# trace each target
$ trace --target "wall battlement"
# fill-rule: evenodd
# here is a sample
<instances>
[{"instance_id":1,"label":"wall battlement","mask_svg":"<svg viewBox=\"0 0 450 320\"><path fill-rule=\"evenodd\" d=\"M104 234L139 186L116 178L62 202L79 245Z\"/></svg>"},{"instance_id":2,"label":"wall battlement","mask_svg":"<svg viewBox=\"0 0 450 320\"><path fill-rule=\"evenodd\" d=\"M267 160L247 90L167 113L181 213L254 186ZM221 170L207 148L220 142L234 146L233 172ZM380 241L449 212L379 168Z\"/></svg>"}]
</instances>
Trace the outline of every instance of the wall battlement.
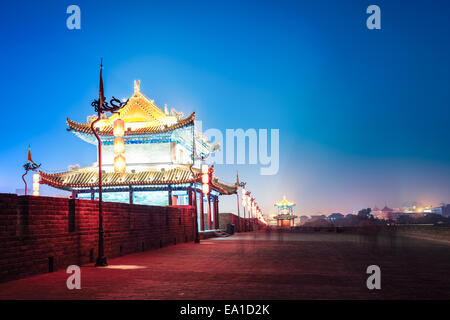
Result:
<instances>
[{"instance_id":1,"label":"wall battlement","mask_svg":"<svg viewBox=\"0 0 450 320\"><path fill-rule=\"evenodd\" d=\"M0 282L7 281L64 268L72 264L79 265L94 262L97 256L98 242L98 201L47 197L19 196L12 194L0 194ZM165 207L103 202L105 255L109 258L159 248L165 246L194 240L193 223L194 208L190 206L177 206Z\"/></svg>"}]
</instances>

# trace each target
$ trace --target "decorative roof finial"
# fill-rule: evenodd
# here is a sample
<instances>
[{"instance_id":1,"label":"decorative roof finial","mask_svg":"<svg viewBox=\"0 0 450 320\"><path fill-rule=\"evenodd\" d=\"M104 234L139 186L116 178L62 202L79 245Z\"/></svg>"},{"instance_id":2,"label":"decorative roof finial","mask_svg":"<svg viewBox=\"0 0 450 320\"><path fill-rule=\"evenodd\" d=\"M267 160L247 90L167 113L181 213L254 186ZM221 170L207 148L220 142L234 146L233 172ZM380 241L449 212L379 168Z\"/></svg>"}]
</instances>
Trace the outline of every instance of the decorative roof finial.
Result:
<instances>
[{"instance_id":1,"label":"decorative roof finial","mask_svg":"<svg viewBox=\"0 0 450 320\"><path fill-rule=\"evenodd\" d=\"M102 70L103 66L102 61L102 57L101 59L100 74L99 91L99 101L100 105L102 105L104 100L105 100L104 93L103 83L102 74Z\"/></svg>"},{"instance_id":2,"label":"decorative roof finial","mask_svg":"<svg viewBox=\"0 0 450 320\"><path fill-rule=\"evenodd\" d=\"M165 104L164 107L164 113L167 115L169 115L169 110L168 112L167 104Z\"/></svg>"},{"instance_id":3,"label":"decorative roof finial","mask_svg":"<svg viewBox=\"0 0 450 320\"><path fill-rule=\"evenodd\" d=\"M27 162L31 162L31 163L35 164L33 160L32 159L30 145L29 146L27 160Z\"/></svg>"},{"instance_id":4,"label":"decorative roof finial","mask_svg":"<svg viewBox=\"0 0 450 320\"><path fill-rule=\"evenodd\" d=\"M135 94L140 93L140 80L134 80L134 92Z\"/></svg>"}]
</instances>

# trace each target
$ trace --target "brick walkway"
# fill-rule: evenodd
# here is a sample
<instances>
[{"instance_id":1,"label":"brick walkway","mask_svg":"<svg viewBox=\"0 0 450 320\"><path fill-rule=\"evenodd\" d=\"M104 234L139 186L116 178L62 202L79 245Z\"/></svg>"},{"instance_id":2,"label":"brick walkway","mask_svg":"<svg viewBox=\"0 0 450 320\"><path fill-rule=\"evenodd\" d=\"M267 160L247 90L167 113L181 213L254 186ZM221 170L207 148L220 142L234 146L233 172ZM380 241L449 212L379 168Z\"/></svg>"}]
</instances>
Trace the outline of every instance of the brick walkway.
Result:
<instances>
[{"instance_id":1,"label":"brick walkway","mask_svg":"<svg viewBox=\"0 0 450 320\"><path fill-rule=\"evenodd\" d=\"M109 260L110 268L96 268L91 265L82 266L82 290L67 290L66 285L67 275L64 270L0 284L0 299L302 299L423 298L450 299L450 278L447 273L450 268L450 247L445 244L406 238L397 239L339 234L246 233L226 238L207 239L200 244L187 243ZM382 273L382 290L377 292L369 291L366 287L366 267L372 264L380 265Z\"/></svg>"}]
</instances>

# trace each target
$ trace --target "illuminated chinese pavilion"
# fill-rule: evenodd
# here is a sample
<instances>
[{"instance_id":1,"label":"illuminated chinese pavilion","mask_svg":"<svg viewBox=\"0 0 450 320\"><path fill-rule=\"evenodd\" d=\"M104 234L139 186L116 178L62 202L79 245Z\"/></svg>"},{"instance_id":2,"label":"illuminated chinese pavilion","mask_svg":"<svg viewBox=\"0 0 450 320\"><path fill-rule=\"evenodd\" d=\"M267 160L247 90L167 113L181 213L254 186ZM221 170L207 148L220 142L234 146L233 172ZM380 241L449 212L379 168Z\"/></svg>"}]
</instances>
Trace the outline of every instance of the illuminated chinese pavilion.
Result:
<instances>
[{"instance_id":1,"label":"illuminated chinese pavilion","mask_svg":"<svg viewBox=\"0 0 450 320\"><path fill-rule=\"evenodd\" d=\"M220 145L209 143L205 137L194 129L195 112L186 117L173 109L169 112L166 105L162 111L154 102L140 92L140 81L135 81L133 94L126 104L118 113L103 117L95 126L102 142L102 166L103 200L108 201L152 205L182 205L193 204L194 172L198 196L201 191L200 171L201 160L219 149ZM74 198L95 200L98 194L98 164L96 161L91 167L77 168L62 173L47 173L40 171L41 182L60 189L71 191ZM126 172L122 174L114 172L113 131L113 122L119 117L125 122L125 132L123 138L125 145ZM99 147L90 125L98 116L90 116L86 123L80 123L67 119L68 130L84 141ZM211 192L206 199L209 206L213 203L214 215L218 210L218 196L236 193L237 186L220 182L218 178L213 176L211 183ZM195 152L195 163L191 170L193 148ZM200 207L203 215L203 200Z\"/></svg>"},{"instance_id":2,"label":"illuminated chinese pavilion","mask_svg":"<svg viewBox=\"0 0 450 320\"><path fill-rule=\"evenodd\" d=\"M278 202L273 205L277 208L277 215L273 217L277 222L277 226L282 227L287 227L294 226L294 221L297 216L293 215L293 208L296 204L293 202L288 201L284 195L282 201Z\"/></svg>"}]
</instances>

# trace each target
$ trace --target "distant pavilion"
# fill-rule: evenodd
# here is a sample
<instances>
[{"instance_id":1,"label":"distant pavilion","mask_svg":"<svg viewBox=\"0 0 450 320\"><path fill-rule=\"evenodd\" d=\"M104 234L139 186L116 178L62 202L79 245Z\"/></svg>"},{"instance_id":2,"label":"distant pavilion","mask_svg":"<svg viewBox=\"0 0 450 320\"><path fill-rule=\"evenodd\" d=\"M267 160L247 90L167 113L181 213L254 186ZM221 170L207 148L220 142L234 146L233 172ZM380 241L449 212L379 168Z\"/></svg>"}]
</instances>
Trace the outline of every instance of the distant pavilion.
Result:
<instances>
[{"instance_id":1,"label":"distant pavilion","mask_svg":"<svg viewBox=\"0 0 450 320\"><path fill-rule=\"evenodd\" d=\"M277 215L273 217L277 222L277 226L280 227L289 227L294 226L294 222L297 217L296 215L293 215L293 208L296 204L293 202L288 201L284 195L282 201L278 202L273 205L277 208Z\"/></svg>"}]
</instances>

